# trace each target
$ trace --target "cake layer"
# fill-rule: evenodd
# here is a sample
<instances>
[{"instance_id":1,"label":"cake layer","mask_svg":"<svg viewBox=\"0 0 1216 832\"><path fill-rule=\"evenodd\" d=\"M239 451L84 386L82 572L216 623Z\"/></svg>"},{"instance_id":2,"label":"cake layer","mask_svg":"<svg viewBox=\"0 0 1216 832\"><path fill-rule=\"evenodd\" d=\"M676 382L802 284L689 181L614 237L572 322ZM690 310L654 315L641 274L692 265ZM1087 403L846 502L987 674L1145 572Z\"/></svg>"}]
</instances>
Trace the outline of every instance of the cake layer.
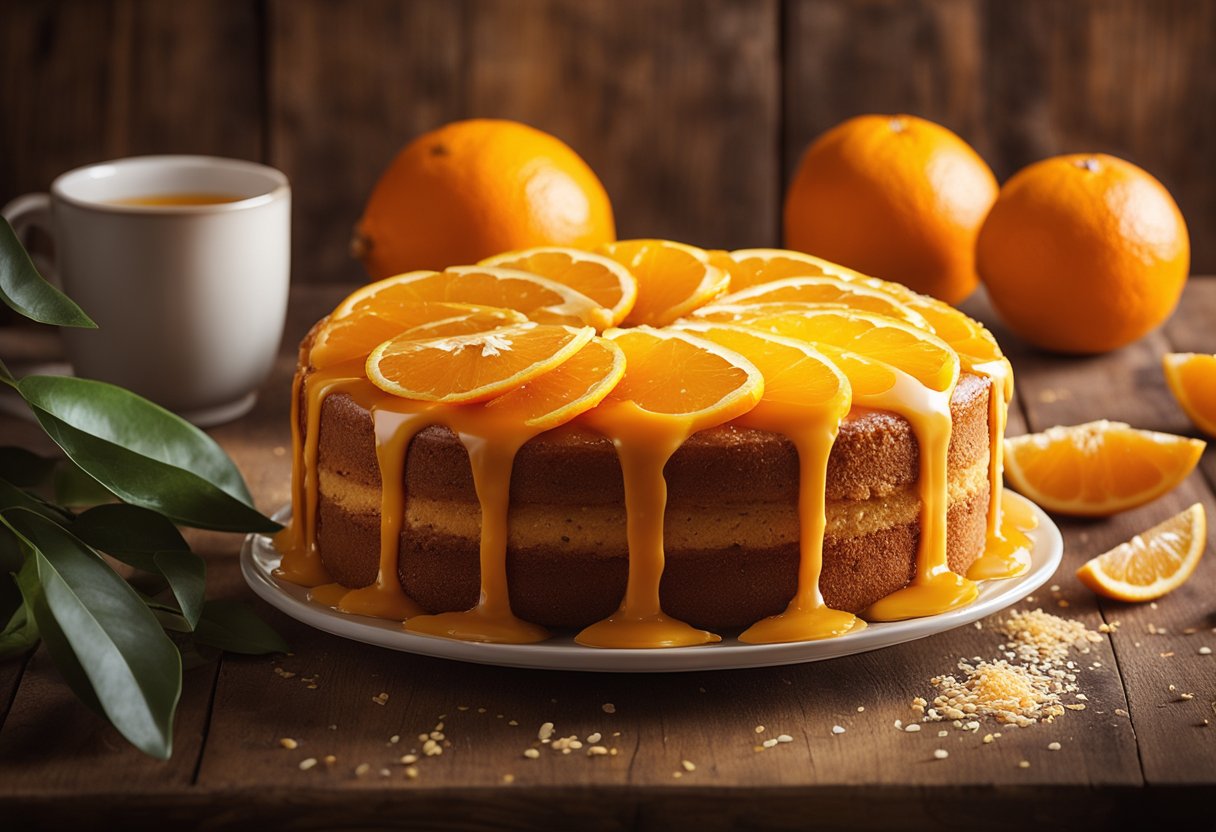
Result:
<instances>
[{"instance_id":1,"label":"cake layer","mask_svg":"<svg viewBox=\"0 0 1216 832\"><path fill-rule=\"evenodd\" d=\"M667 562L661 589L667 613L713 630L740 627L782 610L795 591L798 562L797 453L784 436L727 425L692 436L664 468L669 490L665 542ZM568 427L541 435L521 448L512 473L508 570L512 608L524 619L554 627L581 627L612 613L624 593L628 561L621 471L611 442L584 430ZM918 447L906 420L886 412L855 411L843 424L829 463L822 589L829 604L856 612L906 584L914 573L919 526ZM467 452L446 427L423 430L410 445L405 474L407 503L400 548L400 577L408 593L431 612L466 609L478 600L479 513ZM334 394L322 406L319 446L319 501L317 540L323 563L336 581L353 588L373 582L378 568L380 485L370 415L345 394ZM948 456L949 507L947 551L952 568L962 573L984 548L988 492L988 380L964 374L951 401L953 427Z\"/></svg>"},{"instance_id":2,"label":"cake layer","mask_svg":"<svg viewBox=\"0 0 1216 832\"><path fill-rule=\"evenodd\" d=\"M745 627L766 616L782 612L796 590L799 546L797 540L771 546L741 545L722 548L669 549L660 591L665 611L696 626L713 630ZM608 615L618 607L627 582L627 552L607 556L564 550L561 545L542 545L509 548L507 565L512 608L520 618L550 627L581 628ZM825 536L821 589L828 605L858 613L886 595L906 585L914 573L920 524L911 521L853 537ZM408 529L402 535L399 574L405 590L429 612L463 610L476 604L479 593L479 548L477 538L455 536L421 527ZM368 555L378 549L379 513L349 513L323 502L320 509L318 533L326 566L336 580L349 586L365 585L375 579L375 560ZM988 492L986 483L972 497L949 508L947 554L951 568L964 573L984 547Z\"/></svg>"},{"instance_id":3,"label":"cake layer","mask_svg":"<svg viewBox=\"0 0 1216 832\"><path fill-rule=\"evenodd\" d=\"M725 482L746 490L749 499L760 503L796 500L799 479L797 454L791 441L782 436L729 424L693 435L670 459L664 470L670 505L716 503L729 498L722 487ZM623 503L623 481L615 450L609 440L573 425L545 433L522 446L515 459L510 486L511 503L587 505ZM910 424L892 413L855 409L843 422L829 461L826 500L865 500L886 495L918 479L919 456ZM318 467L351 482L381 487L370 414L343 392L328 396L321 409ZM410 496L473 501L477 500L465 448L447 428L436 426L423 429L410 445L405 481ZM951 399L952 433L946 463L951 474L988 458L988 379L964 373Z\"/></svg>"}]
</instances>

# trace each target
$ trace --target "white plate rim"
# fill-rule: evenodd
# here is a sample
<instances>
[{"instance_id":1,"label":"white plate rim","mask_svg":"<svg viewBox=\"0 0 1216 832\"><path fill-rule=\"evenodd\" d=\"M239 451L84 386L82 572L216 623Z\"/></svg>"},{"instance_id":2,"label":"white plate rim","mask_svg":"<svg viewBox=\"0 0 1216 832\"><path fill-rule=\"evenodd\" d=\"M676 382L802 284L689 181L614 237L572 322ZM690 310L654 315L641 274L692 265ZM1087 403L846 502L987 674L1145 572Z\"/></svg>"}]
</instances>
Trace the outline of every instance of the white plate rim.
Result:
<instances>
[{"instance_id":1,"label":"white plate rim","mask_svg":"<svg viewBox=\"0 0 1216 832\"><path fill-rule=\"evenodd\" d=\"M662 649L613 649L586 647L575 643L571 635L560 635L540 644L522 645L486 644L408 632L398 622L342 613L306 600L307 589L279 580L272 575L280 556L266 535L249 534L239 555L242 573L250 588L265 601L294 619L330 634L399 651L466 662L517 668L606 672L678 672L754 668L818 661L880 649L961 627L1013 605L1049 581L1063 558L1063 541L1057 526L1043 510L1022 496L1009 492L1010 498L1025 502L1035 513L1039 525L1030 533L1032 568L1017 578L981 582L978 600L967 606L931 617L869 624L864 630L833 639L779 644L745 644L730 636L715 645ZM273 515L280 523L290 515L287 505Z\"/></svg>"}]
</instances>

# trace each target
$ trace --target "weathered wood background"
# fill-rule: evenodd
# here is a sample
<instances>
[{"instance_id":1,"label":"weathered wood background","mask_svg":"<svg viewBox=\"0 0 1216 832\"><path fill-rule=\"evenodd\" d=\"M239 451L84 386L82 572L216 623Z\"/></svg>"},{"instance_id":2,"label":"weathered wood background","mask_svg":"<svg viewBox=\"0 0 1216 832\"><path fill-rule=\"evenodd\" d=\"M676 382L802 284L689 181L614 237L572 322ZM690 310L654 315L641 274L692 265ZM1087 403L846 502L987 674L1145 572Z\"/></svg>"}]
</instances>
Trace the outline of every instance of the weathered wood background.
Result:
<instances>
[{"instance_id":1,"label":"weathered wood background","mask_svg":"<svg viewBox=\"0 0 1216 832\"><path fill-rule=\"evenodd\" d=\"M622 236L655 235L728 248L778 243L781 194L804 146L820 132L855 113L904 111L942 122L972 143L1003 179L1034 159L1066 151L1108 151L1129 159L1155 173L1177 197L1194 237L1194 272L1216 272L1216 0L503 0L0 0L0 200L47 186L53 175L80 164L142 152L201 152L263 160L284 170L295 185L295 279L310 282L359 280L361 270L347 258L347 236L374 181L398 148L412 137L449 120L471 116L513 117L564 138L591 163L609 188Z\"/></svg>"}]
</instances>

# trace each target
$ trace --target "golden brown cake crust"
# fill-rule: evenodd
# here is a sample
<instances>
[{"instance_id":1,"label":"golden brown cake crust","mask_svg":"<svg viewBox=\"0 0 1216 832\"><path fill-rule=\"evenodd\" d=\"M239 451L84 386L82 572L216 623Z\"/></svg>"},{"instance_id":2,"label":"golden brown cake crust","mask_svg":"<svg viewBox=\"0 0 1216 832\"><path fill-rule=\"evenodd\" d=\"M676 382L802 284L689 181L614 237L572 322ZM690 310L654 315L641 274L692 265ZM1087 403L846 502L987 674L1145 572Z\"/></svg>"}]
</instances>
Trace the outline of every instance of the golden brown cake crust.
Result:
<instances>
[{"instance_id":1,"label":"golden brown cake crust","mask_svg":"<svg viewBox=\"0 0 1216 832\"><path fill-rule=\"evenodd\" d=\"M687 546L669 546L661 591L666 612L700 627L732 630L782 610L795 590L798 556L796 538L760 547L748 535L710 548L696 545L697 519L735 510L745 530L751 508L772 506L793 513L798 489L797 455L791 442L778 435L728 425L693 435L666 465L669 527L679 521ZM336 581L351 587L371 584L378 569L380 481L369 414L345 394L332 394L322 405L318 465L321 485L316 536L323 563ZM523 619L554 627L583 627L614 611L626 586L627 552L622 542L604 541L581 529L508 548L508 571L512 608ZM576 529L580 511L623 509L623 483L615 451L609 441L576 425L543 434L521 448L511 476L511 512L534 509ZM879 515L885 503L915 488L918 448L907 421L887 412L853 412L843 424L829 462L827 502L847 519L851 508ZM965 571L984 546L988 495L987 478L976 476L988 460L988 379L964 373L951 400L953 427L947 462L953 495L948 514L948 558L955 571ZM914 571L919 525L905 520L865 531L826 536L821 586L828 604L856 612L907 583ZM470 608L478 597L478 541L475 533L457 534L435 522L407 523L401 537L399 573L404 587L423 607L434 612ZM440 506L439 517L479 514L467 453L447 428L430 427L411 442L405 471L407 498Z\"/></svg>"}]
</instances>

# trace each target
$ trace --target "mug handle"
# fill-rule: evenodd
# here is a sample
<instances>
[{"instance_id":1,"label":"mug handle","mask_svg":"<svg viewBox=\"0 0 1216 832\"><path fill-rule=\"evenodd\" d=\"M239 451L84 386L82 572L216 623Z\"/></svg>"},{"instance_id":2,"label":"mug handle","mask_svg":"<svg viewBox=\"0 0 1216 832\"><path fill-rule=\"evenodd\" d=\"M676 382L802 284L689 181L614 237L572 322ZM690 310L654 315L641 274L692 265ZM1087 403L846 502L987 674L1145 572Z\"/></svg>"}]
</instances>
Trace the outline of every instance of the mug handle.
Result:
<instances>
[{"instance_id":1,"label":"mug handle","mask_svg":"<svg viewBox=\"0 0 1216 832\"><path fill-rule=\"evenodd\" d=\"M15 234L24 246L28 231L33 228L41 229L54 240L51 225L51 199L48 193L30 193L15 198L0 209L0 213L12 226ZM31 254L31 258L39 272L50 282L58 288L62 288L52 263L45 256Z\"/></svg>"}]
</instances>

